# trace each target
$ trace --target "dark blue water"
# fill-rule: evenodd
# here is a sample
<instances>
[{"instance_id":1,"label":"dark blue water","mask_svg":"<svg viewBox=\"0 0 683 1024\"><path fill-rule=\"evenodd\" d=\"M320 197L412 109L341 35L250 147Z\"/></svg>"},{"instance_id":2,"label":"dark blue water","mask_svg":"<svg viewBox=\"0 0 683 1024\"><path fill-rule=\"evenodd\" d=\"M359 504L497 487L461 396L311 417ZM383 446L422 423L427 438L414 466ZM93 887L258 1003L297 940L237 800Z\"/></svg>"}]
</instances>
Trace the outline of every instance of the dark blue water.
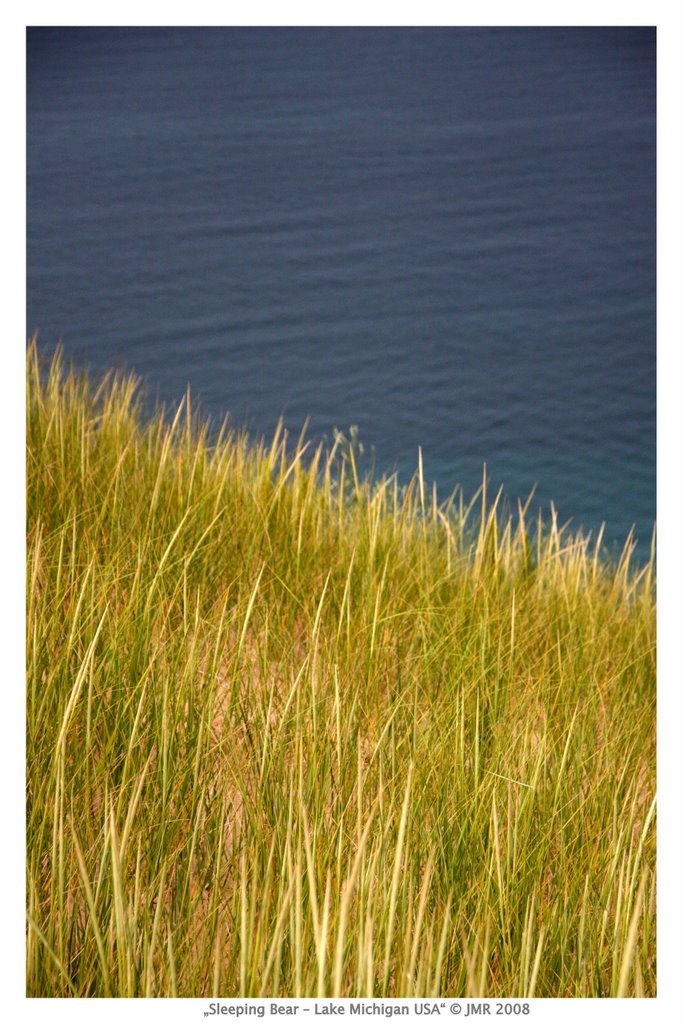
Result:
<instances>
[{"instance_id":1,"label":"dark blue water","mask_svg":"<svg viewBox=\"0 0 683 1024\"><path fill-rule=\"evenodd\" d=\"M189 381L206 411L268 435L281 415L295 433L310 415L309 437L357 424L379 467L410 477L422 446L425 470L444 498L458 482L471 495L481 481L482 463L514 500L537 484L541 504L554 500L560 517L594 530L605 519L609 539L622 541L633 523L647 546L655 517L655 31L615 29L29 30L28 44L28 334L37 330L47 348L62 338L67 353L96 370L124 364L142 373L152 394L177 402Z\"/></svg>"}]
</instances>

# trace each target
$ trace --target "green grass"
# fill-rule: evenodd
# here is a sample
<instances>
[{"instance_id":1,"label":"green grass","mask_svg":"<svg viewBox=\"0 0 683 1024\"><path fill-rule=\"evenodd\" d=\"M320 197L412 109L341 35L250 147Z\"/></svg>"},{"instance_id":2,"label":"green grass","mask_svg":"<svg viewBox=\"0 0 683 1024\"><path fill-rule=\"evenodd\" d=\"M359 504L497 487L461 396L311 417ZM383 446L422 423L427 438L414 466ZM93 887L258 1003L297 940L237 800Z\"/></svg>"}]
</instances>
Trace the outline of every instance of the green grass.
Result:
<instances>
[{"instance_id":1,"label":"green grass","mask_svg":"<svg viewBox=\"0 0 683 1024\"><path fill-rule=\"evenodd\" d=\"M405 493L392 478L372 484L359 478L352 446L326 452L288 443L281 432L267 446L226 430L216 440L190 412L189 396L173 419L142 416L134 379L113 375L96 384L63 368L59 356L43 369L34 343L28 352L27 739L27 992L35 996L281 996L324 995L651 996L655 994L655 583L653 563L633 567L629 543L619 561L605 559L580 533L569 535L552 521L531 532L522 508L506 521L484 486L470 508L459 497L439 506L419 471Z\"/></svg>"}]
</instances>

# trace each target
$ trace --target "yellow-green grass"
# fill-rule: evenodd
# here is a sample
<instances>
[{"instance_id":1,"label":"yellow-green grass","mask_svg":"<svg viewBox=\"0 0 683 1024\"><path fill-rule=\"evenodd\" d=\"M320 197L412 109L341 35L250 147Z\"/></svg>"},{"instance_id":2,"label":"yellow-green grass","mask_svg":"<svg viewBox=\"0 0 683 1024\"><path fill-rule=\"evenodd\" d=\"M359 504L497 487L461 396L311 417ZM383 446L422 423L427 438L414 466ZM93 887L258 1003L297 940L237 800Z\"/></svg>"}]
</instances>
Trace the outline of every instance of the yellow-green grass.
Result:
<instances>
[{"instance_id":1,"label":"yellow-green grass","mask_svg":"<svg viewBox=\"0 0 683 1024\"><path fill-rule=\"evenodd\" d=\"M281 430L269 445L226 430L216 438L190 412L189 397L173 417L142 415L134 378L112 375L97 383L64 368L59 356L43 367L35 343L28 351L27 742L27 992L36 996L280 996L325 995L650 996L655 994L655 584L653 561L634 568L628 543L620 560L607 560L581 533L568 534L551 521L530 532L523 508L505 520L484 486L469 509L459 498L439 505L419 471L405 493L392 477L371 485L359 477L352 447L327 453L287 442Z\"/></svg>"}]
</instances>

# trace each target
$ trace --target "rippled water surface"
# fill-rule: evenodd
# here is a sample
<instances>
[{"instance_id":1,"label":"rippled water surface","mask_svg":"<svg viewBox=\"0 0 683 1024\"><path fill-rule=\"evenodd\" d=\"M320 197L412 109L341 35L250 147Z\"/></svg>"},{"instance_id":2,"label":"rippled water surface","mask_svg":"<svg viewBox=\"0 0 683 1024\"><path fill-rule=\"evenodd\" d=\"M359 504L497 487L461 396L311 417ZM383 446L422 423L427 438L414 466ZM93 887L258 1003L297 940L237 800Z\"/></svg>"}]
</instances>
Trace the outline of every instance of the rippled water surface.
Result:
<instances>
[{"instance_id":1,"label":"rippled water surface","mask_svg":"<svg viewBox=\"0 0 683 1024\"><path fill-rule=\"evenodd\" d=\"M593 529L606 519L608 538L622 541L634 521L642 545L647 545L655 516L655 32L644 29L30 30L28 33L28 333L37 330L47 347L62 337L66 352L95 369L133 366L164 401L177 402L189 381L206 411L269 434L281 414L296 433L309 415L311 438L357 423L367 449L374 445L378 467L410 477L421 445L426 472L444 497L459 482L470 495L481 481L482 463L514 500L537 484L540 503L556 502L560 517Z\"/></svg>"}]
</instances>

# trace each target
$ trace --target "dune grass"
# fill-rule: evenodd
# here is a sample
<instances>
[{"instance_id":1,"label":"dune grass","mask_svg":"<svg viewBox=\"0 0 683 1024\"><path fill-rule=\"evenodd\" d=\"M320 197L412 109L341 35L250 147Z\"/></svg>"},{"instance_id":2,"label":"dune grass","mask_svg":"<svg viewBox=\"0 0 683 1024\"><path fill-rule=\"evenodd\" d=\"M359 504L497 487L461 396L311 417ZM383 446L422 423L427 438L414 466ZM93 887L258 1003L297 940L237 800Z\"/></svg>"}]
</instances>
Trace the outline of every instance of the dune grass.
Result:
<instances>
[{"instance_id":1,"label":"dune grass","mask_svg":"<svg viewBox=\"0 0 683 1024\"><path fill-rule=\"evenodd\" d=\"M36 996L651 996L655 994L655 584L653 561L633 568L630 542L616 562L551 521L530 532L523 509L504 519L484 486L469 508L458 497L439 505L419 470L406 492L390 478L371 484L359 477L352 447L312 450L279 434L267 445L226 430L216 440L184 401L173 418L142 416L134 378L112 375L95 384L65 368L59 355L43 367L32 343L27 364L28 533L27 556L27 993Z\"/></svg>"}]
</instances>

